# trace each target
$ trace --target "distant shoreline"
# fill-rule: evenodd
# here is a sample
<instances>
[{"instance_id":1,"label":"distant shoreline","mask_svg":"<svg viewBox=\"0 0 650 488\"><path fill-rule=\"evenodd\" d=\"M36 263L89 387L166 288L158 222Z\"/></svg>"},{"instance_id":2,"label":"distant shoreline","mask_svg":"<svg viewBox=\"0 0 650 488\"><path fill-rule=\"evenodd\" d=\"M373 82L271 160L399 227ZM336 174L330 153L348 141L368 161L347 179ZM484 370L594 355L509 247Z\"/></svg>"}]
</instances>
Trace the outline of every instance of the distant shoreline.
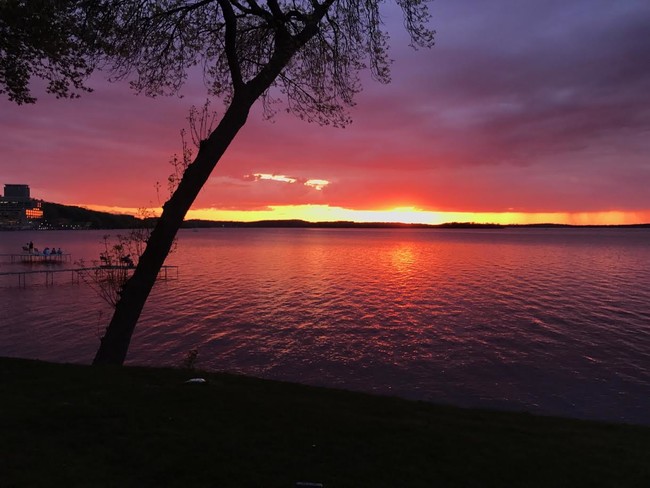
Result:
<instances>
[{"instance_id":1,"label":"distant shoreline","mask_svg":"<svg viewBox=\"0 0 650 488\"><path fill-rule=\"evenodd\" d=\"M328 229L393 229L397 230L408 229L477 229L497 230L510 229L611 229L650 229L650 223L638 224L583 225L543 223L539 224L500 224L461 222L434 224L387 222L369 222L335 221L313 222L298 220L268 220L248 222L234 221L216 221L191 219L183 222L181 229L247 228ZM129 218L125 221L120 220L118 215L111 214L113 218L103 222L100 216L92 222L67 223L63 225L54 224L39 228L27 229L13 229L0 227L0 231L39 231L62 230L114 230L153 227L155 219L142 219Z\"/></svg>"},{"instance_id":2,"label":"distant shoreline","mask_svg":"<svg viewBox=\"0 0 650 488\"><path fill-rule=\"evenodd\" d=\"M300 220L269 220L250 222L222 221L188 220L183 223L182 228L218 228L222 227L231 228L337 228L382 229L496 229L519 228L650 228L650 224L592 225L578 225L545 223L541 224L500 224L461 222L457 222L438 224L374 222L331 221L319 222L311 222Z\"/></svg>"},{"instance_id":3,"label":"distant shoreline","mask_svg":"<svg viewBox=\"0 0 650 488\"><path fill-rule=\"evenodd\" d=\"M343 229L496 229L519 228L650 228L650 223L611 225L578 225L549 223L533 224L511 224L456 222L437 224L381 222L328 221L320 222L311 222L297 219L289 220L265 220L249 222L190 219L183 222L182 227L195 229L206 228L320 228ZM63 205L49 202L43 202L43 219L38 228L26 229L17 229L3 228L0 224L0 230L82 230L113 229L129 229L153 226L156 218L141 219L134 216L95 211L79 207Z\"/></svg>"}]
</instances>

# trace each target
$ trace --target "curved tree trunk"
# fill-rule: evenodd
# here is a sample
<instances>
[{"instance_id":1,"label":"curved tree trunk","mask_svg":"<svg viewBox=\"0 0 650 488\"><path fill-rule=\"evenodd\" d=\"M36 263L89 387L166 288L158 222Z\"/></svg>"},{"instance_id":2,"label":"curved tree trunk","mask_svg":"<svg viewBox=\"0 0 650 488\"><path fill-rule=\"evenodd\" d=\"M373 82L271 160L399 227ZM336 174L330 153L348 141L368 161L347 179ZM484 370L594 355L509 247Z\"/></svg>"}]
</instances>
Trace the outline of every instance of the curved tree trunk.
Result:
<instances>
[{"instance_id":1,"label":"curved tree trunk","mask_svg":"<svg viewBox=\"0 0 650 488\"><path fill-rule=\"evenodd\" d=\"M196 159L185 171L178 187L168 202L163 207L163 212L148 240L147 245L132 276L122 290L112 318L93 361L93 365L108 364L121 365L125 360L132 335L142 310L186 214L216 165L238 132L245 125L251 106L270 86L295 53L318 32L318 24L334 1L328 0L318 7L301 32L292 36L283 24L285 18L279 19L275 39L275 48L269 60L251 80L245 83L242 79L236 48L237 21L228 0L221 0L226 20L226 52L233 82L234 95L231 103L216 129L201 143Z\"/></svg>"},{"instance_id":2,"label":"curved tree trunk","mask_svg":"<svg viewBox=\"0 0 650 488\"><path fill-rule=\"evenodd\" d=\"M216 129L201 144L195 160L188 166L174 194L164 205L162 214L148 240L146 247L133 274L122 290L112 318L93 361L93 365L106 364L122 365L125 360L132 335L145 303L167 256L185 216L216 165L238 132L245 123L250 109L256 97L235 95L230 105Z\"/></svg>"}]
</instances>

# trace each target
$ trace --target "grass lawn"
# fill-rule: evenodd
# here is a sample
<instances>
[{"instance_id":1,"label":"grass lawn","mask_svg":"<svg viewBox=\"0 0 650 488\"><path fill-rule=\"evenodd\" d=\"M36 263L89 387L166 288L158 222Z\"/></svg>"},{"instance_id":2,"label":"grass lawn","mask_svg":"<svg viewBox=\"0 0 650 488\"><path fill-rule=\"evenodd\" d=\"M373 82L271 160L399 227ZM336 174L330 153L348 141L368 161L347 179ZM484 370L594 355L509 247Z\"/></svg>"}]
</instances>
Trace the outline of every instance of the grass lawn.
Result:
<instances>
[{"instance_id":1,"label":"grass lawn","mask_svg":"<svg viewBox=\"0 0 650 488\"><path fill-rule=\"evenodd\" d=\"M228 487L293 488L298 481L323 483L325 488L425 487L598 487L650 487L650 427L627 426L507 413L460 409L404 400L222 374L192 373L185 370L137 368L96 368L0 358L0 487ZM206 377L205 385L183 384L191 376Z\"/></svg>"}]
</instances>

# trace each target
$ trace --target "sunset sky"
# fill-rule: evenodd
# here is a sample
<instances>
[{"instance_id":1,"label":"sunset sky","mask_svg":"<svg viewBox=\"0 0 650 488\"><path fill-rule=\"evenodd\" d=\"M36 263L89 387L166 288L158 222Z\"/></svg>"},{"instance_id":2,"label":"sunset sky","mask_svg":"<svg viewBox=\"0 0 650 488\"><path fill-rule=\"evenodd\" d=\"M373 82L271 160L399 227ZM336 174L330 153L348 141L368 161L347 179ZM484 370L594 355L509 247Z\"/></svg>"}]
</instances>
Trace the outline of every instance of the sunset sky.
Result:
<instances>
[{"instance_id":1,"label":"sunset sky","mask_svg":"<svg viewBox=\"0 0 650 488\"><path fill-rule=\"evenodd\" d=\"M631 223L650 222L650 3L646 0L494 0L437 0L431 4L432 25L437 31L437 44L432 50L412 50L395 9L387 8L384 19L391 34L393 81L387 86L368 80L351 113L354 122L345 129L322 127L280 114L270 123L254 112L198 197L189 217L229 220L292 218L315 220L401 221L437 223L447 221L505 222ZM191 78L179 97L151 99L133 94L125 83L109 84L100 72L88 83L96 90L78 100L61 100L36 92L40 99L34 106L18 106L0 99L0 183L27 183L37 199L126 213L138 207L159 207L167 195L165 187L171 155L180 152L180 132L191 104L202 105L206 95L200 77ZM159 199L154 188L157 181L163 183ZM221 101L213 101L213 107L223 114Z\"/></svg>"}]
</instances>

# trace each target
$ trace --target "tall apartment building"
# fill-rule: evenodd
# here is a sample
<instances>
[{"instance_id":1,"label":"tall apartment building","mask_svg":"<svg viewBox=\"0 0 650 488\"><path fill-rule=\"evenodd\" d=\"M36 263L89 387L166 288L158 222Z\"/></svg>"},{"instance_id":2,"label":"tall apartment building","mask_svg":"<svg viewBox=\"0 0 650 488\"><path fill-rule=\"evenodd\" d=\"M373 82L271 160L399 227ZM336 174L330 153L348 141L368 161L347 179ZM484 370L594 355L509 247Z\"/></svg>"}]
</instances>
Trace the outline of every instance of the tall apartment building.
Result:
<instances>
[{"instance_id":1,"label":"tall apartment building","mask_svg":"<svg viewBox=\"0 0 650 488\"><path fill-rule=\"evenodd\" d=\"M24 184L5 184L4 189L4 196L0 197L0 228L9 229L28 229L38 227L43 215L42 202L31 198L29 186Z\"/></svg>"}]
</instances>

